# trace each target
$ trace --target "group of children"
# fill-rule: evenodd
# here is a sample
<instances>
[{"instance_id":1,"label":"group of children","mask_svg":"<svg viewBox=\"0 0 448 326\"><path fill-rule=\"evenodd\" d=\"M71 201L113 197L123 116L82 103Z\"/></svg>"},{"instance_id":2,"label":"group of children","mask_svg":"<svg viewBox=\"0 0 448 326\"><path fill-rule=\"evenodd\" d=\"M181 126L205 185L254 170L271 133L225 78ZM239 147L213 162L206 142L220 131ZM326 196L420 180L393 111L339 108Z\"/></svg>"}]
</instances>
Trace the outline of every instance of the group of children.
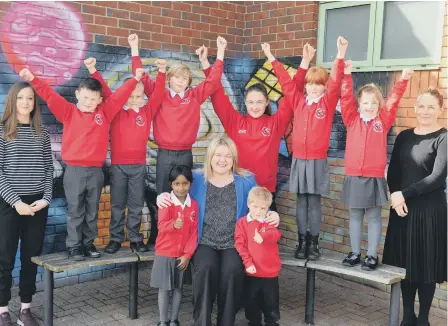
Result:
<instances>
[{"instance_id":1,"label":"group of children","mask_svg":"<svg viewBox=\"0 0 448 326\"><path fill-rule=\"evenodd\" d=\"M84 61L92 77L82 82L76 92L77 105L69 103L27 69L21 71L20 76L29 81L47 104L50 110L63 125L62 157L65 162L64 187L68 204L67 223L67 248L70 258L81 261L85 256L94 258L101 256L93 243L97 235L97 215L103 180L102 166L106 158L109 130L111 135L111 238L105 252L115 253L124 239L124 214L128 207L127 227L132 249L138 251L148 251L140 234L140 214L143 204L146 147L152 121L155 142L159 146L156 175L157 193L171 191L172 207L159 209L158 219L159 234L156 243L156 256L152 272L151 285L159 289L160 325L179 326L178 318L182 285L189 281L188 266L197 245L198 233L198 205L188 194L192 181L192 146L195 142L200 120L200 105L210 96L224 96L221 80L226 42L221 36L217 40L217 59L211 71L202 61L207 78L197 86L191 89L192 74L188 66L181 64L171 66L166 75L166 61L156 60L159 71L155 82L144 73L138 51L138 37L134 34L128 38L131 49L133 78L129 78L114 94L96 70L94 57ZM270 126L257 126L262 137L268 137L282 129L293 119L293 156L289 190L297 194L298 245L295 254L298 259L319 259L318 242L321 218L321 195L329 194L329 179L327 155L333 118L339 99L344 123L347 129L346 170L342 199L350 207L350 235L352 250L343 261L343 265L354 266L361 262L360 241L363 215L367 215L369 223L369 250L362 267L372 271L377 265L377 248L381 234L381 205L388 201L385 178L387 133L394 121L399 102L413 71L404 71L385 103L379 88L373 84L363 86L354 98L350 62L344 62L348 42L340 36L337 41L338 52L330 74L322 67L307 68L316 51L308 43L304 47L304 62L293 79L272 54L268 44L263 44L262 49L271 62L284 94L284 106L277 114L282 120L269 120ZM248 199L249 214L237 222L234 245L242 259L248 278L249 303L246 307L246 315L252 325L261 325L259 306L250 303L262 302L266 325L276 325L280 317L278 279L275 283L281 266L277 243L281 236L281 232L263 221L272 203L276 178L266 178L267 171L257 170L257 160L245 160L254 167L259 186L252 189ZM266 95L260 111L246 100L252 120L237 121L245 124L263 120L269 105ZM172 312L168 318L169 291L172 291ZM236 125L234 129L244 138L246 130ZM202 47L197 51L200 58L206 57L206 48ZM256 150L261 152L273 144L269 141ZM222 111L213 103L221 120L226 119ZM143 94L150 100L143 105ZM308 216L311 230L307 235ZM264 94L262 85L256 91ZM226 120L225 128L233 123ZM168 78L169 89L164 87Z\"/></svg>"}]
</instances>

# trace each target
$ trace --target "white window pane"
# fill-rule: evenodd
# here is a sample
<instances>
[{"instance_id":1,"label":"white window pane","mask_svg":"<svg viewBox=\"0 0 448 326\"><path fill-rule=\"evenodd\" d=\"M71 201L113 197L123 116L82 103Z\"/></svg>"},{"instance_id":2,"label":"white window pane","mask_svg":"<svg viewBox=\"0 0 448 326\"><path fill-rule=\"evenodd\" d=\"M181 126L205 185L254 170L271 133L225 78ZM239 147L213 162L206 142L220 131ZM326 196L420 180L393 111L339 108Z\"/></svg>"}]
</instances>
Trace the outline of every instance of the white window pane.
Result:
<instances>
[{"instance_id":1,"label":"white window pane","mask_svg":"<svg viewBox=\"0 0 448 326\"><path fill-rule=\"evenodd\" d=\"M324 62L334 61L337 53L337 46L336 42L338 36L342 36L349 41L349 46L347 51L346 58L355 61L363 61L367 60L368 48L370 12L370 4L355 6L343 8L331 9L326 10L325 34L324 57Z\"/></svg>"},{"instance_id":2,"label":"white window pane","mask_svg":"<svg viewBox=\"0 0 448 326\"><path fill-rule=\"evenodd\" d=\"M440 30L441 26L440 17L437 13L440 8L440 4L436 1L419 2L407 1L395 1L391 2L385 2L382 40L381 59L397 59L414 58L431 57L434 53L438 53L439 42L436 31Z\"/></svg>"}]
</instances>

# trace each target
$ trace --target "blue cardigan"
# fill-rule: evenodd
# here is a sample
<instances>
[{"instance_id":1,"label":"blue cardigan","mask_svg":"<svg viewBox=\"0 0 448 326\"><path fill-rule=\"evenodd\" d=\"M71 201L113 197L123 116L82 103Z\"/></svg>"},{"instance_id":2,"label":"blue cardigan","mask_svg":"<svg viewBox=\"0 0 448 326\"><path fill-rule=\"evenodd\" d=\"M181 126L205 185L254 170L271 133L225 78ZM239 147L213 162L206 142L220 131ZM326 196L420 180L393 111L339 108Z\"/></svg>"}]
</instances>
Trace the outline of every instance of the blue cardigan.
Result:
<instances>
[{"instance_id":1,"label":"blue cardigan","mask_svg":"<svg viewBox=\"0 0 448 326\"><path fill-rule=\"evenodd\" d=\"M194 200L198 203L199 212L198 221L198 242L202 235L206 204L207 183L204 178L203 172L200 170L196 170L192 172L194 179L190 189L190 194ZM236 188L237 208L236 222L242 217L246 216L248 211L247 202L248 193L256 184L256 183L253 173L245 177L234 174L234 183Z\"/></svg>"}]
</instances>

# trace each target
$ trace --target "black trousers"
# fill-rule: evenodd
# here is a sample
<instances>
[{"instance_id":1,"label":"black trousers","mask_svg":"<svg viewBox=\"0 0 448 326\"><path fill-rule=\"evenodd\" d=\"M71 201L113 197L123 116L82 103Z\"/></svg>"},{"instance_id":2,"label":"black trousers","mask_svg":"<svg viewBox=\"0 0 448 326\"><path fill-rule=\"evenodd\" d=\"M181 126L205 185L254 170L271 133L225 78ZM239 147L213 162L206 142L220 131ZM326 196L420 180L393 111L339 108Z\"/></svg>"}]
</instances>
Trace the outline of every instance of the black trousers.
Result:
<instances>
[{"instance_id":1,"label":"black trousers","mask_svg":"<svg viewBox=\"0 0 448 326\"><path fill-rule=\"evenodd\" d=\"M245 314L250 326L262 326L262 313L264 316L264 322L266 326L270 326L279 325L277 323L280 319L279 296L279 282L278 277L270 278L263 278L247 276L246 279L246 288L248 292L248 298L246 305Z\"/></svg>"},{"instance_id":2,"label":"black trousers","mask_svg":"<svg viewBox=\"0 0 448 326\"><path fill-rule=\"evenodd\" d=\"M233 326L235 322L235 317L240 303L243 286L244 272L242 261L236 249L217 250L205 245L199 245L195 253L192 258L193 266L193 272L194 326L212 326L211 316L214 302L217 296L218 309L217 326Z\"/></svg>"},{"instance_id":3,"label":"black trousers","mask_svg":"<svg viewBox=\"0 0 448 326\"><path fill-rule=\"evenodd\" d=\"M272 194L273 196L271 205L269 209L273 211L277 212L276 201L275 203L276 196L276 192L273 192Z\"/></svg>"},{"instance_id":4,"label":"black trousers","mask_svg":"<svg viewBox=\"0 0 448 326\"><path fill-rule=\"evenodd\" d=\"M48 206L37 212L32 216L23 216L18 214L17 211L8 204L0 197L0 306L7 306L11 298L12 272L19 241L20 239L20 253L21 265L19 287L19 295L22 303L30 303L36 291L36 283L37 265L31 262L31 257L41 255L48 213ZM42 198L42 194L20 197L24 203L30 204Z\"/></svg>"},{"instance_id":5,"label":"black trousers","mask_svg":"<svg viewBox=\"0 0 448 326\"><path fill-rule=\"evenodd\" d=\"M171 188L170 184L168 180L170 171L174 166L179 165L184 165L188 166L192 169L193 161L192 150L168 150L159 148L158 151L156 166L156 190L158 195L164 192L170 192Z\"/></svg>"}]
</instances>

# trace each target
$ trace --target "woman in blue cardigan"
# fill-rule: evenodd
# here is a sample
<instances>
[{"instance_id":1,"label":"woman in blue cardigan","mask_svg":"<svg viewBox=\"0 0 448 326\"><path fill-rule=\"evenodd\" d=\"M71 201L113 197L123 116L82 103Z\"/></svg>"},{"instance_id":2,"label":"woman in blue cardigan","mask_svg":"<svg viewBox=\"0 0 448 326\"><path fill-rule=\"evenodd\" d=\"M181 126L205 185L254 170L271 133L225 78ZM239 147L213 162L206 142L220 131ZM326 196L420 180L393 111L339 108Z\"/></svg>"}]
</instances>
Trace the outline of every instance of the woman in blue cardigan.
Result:
<instances>
[{"instance_id":1,"label":"woman in blue cardigan","mask_svg":"<svg viewBox=\"0 0 448 326\"><path fill-rule=\"evenodd\" d=\"M247 198L250 189L256 185L254 176L248 171L238 168L238 154L234 142L227 137L220 137L212 140L208 147L203 169L194 172L194 180L189 193L197 202L199 207L198 226L198 247L192 258L193 273L194 320L196 326L212 326L211 316L214 301L217 295L218 307L217 326L234 326L235 316L239 307L242 294L244 275L244 268L240 257L234 246L234 234L236 221L248 213ZM159 207L165 207L171 204L168 192L159 195L157 200ZM275 225L279 224L279 215L275 212L269 212L267 221Z\"/></svg>"}]
</instances>

